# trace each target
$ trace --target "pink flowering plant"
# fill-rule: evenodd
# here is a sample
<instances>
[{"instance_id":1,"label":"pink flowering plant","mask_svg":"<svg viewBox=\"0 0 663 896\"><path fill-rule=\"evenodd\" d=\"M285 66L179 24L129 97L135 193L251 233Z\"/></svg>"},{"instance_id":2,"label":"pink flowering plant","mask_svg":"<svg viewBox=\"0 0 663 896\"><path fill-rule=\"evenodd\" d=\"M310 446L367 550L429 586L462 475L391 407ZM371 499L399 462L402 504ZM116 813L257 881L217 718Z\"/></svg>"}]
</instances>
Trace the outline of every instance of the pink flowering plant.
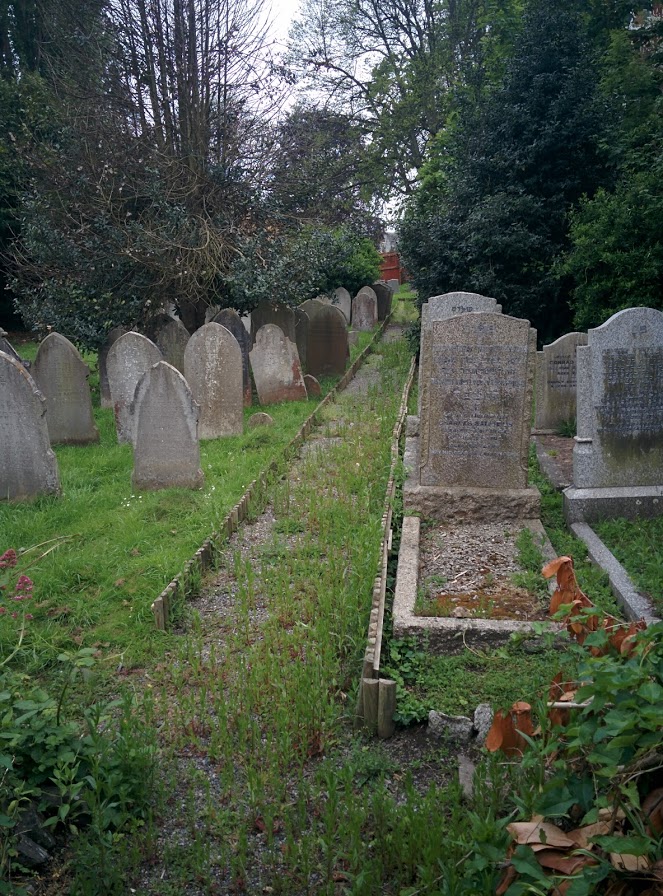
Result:
<instances>
[{"instance_id":1,"label":"pink flowering plant","mask_svg":"<svg viewBox=\"0 0 663 896\"><path fill-rule=\"evenodd\" d=\"M33 587L33 582L28 576L17 571L18 555L14 549L8 549L0 557L0 616L7 616L18 622L19 626L18 640L8 655L0 659L0 668L8 663L20 649L25 635L26 623L32 619L32 614L26 611L26 606L32 597Z\"/></svg>"}]
</instances>

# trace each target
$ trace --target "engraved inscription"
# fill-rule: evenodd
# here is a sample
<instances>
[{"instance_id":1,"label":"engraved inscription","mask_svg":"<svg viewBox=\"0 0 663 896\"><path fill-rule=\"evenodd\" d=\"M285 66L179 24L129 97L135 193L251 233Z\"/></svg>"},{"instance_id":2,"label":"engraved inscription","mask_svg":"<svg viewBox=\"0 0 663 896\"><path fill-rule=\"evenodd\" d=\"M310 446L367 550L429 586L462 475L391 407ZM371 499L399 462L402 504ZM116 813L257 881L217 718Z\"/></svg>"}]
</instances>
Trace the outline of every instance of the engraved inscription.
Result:
<instances>
[{"instance_id":1,"label":"engraved inscription","mask_svg":"<svg viewBox=\"0 0 663 896\"><path fill-rule=\"evenodd\" d=\"M604 386L602 399L597 409L597 420L600 434L610 437L635 438L662 436L663 432L663 350L640 349L635 352L624 349L614 349L603 352Z\"/></svg>"}]
</instances>

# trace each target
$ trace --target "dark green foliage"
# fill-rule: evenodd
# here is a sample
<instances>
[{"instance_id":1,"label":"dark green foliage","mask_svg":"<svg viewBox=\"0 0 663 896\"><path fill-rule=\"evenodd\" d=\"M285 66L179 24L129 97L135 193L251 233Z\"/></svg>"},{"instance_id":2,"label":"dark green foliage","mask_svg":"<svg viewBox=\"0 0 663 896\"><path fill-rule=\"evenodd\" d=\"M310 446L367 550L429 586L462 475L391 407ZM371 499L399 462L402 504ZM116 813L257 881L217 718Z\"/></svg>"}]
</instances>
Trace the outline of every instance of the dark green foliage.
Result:
<instances>
[{"instance_id":1,"label":"dark green foliage","mask_svg":"<svg viewBox=\"0 0 663 896\"><path fill-rule=\"evenodd\" d=\"M603 90L618 123L611 133L609 150L618 173L617 185L599 190L593 198L585 198L571 216L570 236L572 245L559 270L573 279L575 284L572 302L575 328L582 329L599 325L616 312L627 307L646 306L663 309L663 198L659 173L663 155L663 105L661 100L662 70L657 62L656 35L643 29L633 34L618 33L614 35L605 63Z\"/></svg>"},{"instance_id":2,"label":"dark green foliage","mask_svg":"<svg viewBox=\"0 0 663 896\"><path fill-rule=\"evenodd\" d=\"M506 313L529 318L545 341L564 331L570 320L567 285L554 271L555 262L566 245L568 212L584 193L592 194L607 174L598 149L606 117L596 90L598 79L593 50L586 32L584 15L571 3L552 4L536 2L530 4L502 85L483 94L478 103L462 105L456 127L437 142L438 157L430 162L430 184L425 175L417 199L408 209L400 237L407 267L422 298L451 290L471 290L493 296L503 304Z\"/></svg>"},{"instance_id":3,"label":"dark green foliage","mask_svg":"<svg viewBox=\"0 0 663 896\"><path fill-rule=\"evenodd\" d=\"M308 226L276 235L267 241L264 233L252 238L242 246L240 257L232 266L227 282L228 292L232 306L239 309L251 310L262 300L271 300L293 305L343 286L353 294L362 286L376 281L379 276L380 255L371 240L356 235L349 227L327 228Z\"/></svg>"},{"instance_id":4,"label":"dark green foliage","mask_svg":"<svg viewBox=\"0 0 663 896\"><path fill-rule=\"evenodd\" d=\"M366 129L349 116L324 109L296 106L279 126L276 137L278 149L271 176L272 182L270 202L275 204L281 215L305 223L335 227L346 225L376 240L380 238L382 228L374 195L375 179L366 145Z\"/></svg>"}]
</instances>

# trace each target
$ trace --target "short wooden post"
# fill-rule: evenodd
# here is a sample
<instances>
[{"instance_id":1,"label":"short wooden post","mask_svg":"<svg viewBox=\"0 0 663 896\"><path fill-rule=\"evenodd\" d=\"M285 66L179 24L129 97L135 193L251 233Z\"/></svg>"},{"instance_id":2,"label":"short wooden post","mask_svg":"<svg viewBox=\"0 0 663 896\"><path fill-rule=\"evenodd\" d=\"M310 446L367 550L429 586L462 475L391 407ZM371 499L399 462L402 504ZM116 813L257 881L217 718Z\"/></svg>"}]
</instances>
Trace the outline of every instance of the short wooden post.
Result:
<instances>
[{"instance_id":1,"label":"short wooden post","mask_svg":"<svg viewBox=\"0 0 663 896\"><path fill-rule=\"evenodd\" d=\"M377 731L379 737L384 739L393 736L395 729L394 715L396 710L396 682L389 679L379 679L378 684Z\"/></svg>"},{"instance_id":2,"label":"short wooden post","mask_svg":"<svg viewBox=\"0 0 663 896\"><path fill-rule=\"evenodd\" d=\"M365 727L374 732L377 730L378 720L379 694L379 679L363 678L363 715Z\"/></svg>"}]
</instances>

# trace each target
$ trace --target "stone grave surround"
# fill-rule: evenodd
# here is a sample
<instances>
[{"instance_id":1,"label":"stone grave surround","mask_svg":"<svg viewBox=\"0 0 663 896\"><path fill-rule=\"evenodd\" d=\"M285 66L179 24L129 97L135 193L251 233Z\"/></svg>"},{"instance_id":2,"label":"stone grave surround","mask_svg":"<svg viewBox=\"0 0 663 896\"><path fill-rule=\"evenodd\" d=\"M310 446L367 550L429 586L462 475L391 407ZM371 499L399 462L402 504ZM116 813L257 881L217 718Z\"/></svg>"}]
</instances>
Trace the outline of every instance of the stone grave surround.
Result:
<instances>
[{"instance_id":1,"label":"stone grave surround","mask_svg":"<svg viewBox=\"0 0 663 896\"><path fill-rule=\"evenodd\" d=\"M464 292L450 292L428 298L427 302L421 306L420 354L418 376L418 402L419 412L429 384L430 375L423 376L424 371L428 371L429 359L428 355L429 345L430 323L435 320L444 320L463 313L480 312L490 312L499 313L503 309L493 298L474 293Z\"/></svg>"},{"instance_id":2,"label":"stone grave surround","mask_svg":"<svg viewBox=\"0 0 663 896\"><path fill-rule=\"evenodd\" d=\"M430 321L427 367L422 374L428 384L422 401L420 417L409 419L405 458L408 475L404 489L405 510L433 519L484 520L535 519L539 512L539 492L527 485L531 406L536 348L536 334L527 321L506 316L498 312L472 312L441 320Z\"/></svg>"},{"instance_id":3,"label":"stone grave surround","mask_svg":"<svg viewBox=\"0 0 663 896\"><path fill-rule=\"evenodd\" d=\"M536 375L536 393L535 428L539 431L555 432L563 423L576 420L576 350L578 346L587 344L587 333L573 332L560 337L552 343L543 347L543 351L537 352Z\"/></svg>"},{"instance_id":4,"label":"stone grave surround","mask_svg":"<svg viewBox=\"0 0 663 896\"><path fill-rule=\"evenodd\" d=\"M131 331L119 337L109 350L107 360L108 377L114 411L118 443L133 442L133 429L132 406L137 385L143 374L154 364L163 359L160 350L151 340L139 333Z\"/></svg>"},{"instance_id":5,"label":"stone grave surround","mask_svg":"<svg viewBox=\"0 0 663 896\"><path fill-rule=\"evenodd\" d=\"M46 400L47 410L46 421L51 444L86 444L99 442L99 433L94 421L91 397L88 379L90 371L75 346L61 334L52 331L40 344L33 367L33 375L38 387Z\"/></svg>"},{"instance_id":6,"label":"stone grave surround","mask_svg":"<svg viewBox=\"0 0 663 896\"><path fill-rule=\"evenodd\" d=\"M251 348L251 337L238 313L231 308L221 309L211 320L223 326L232 333L239 345L242 357L243 391L243 400L245 408L252 405L252 393L249 358L249 352Z\"/></svg>"},{"instance_id":7,"label":"stone grave surround","mask_svg":"<svg viewBox=\"0 0 663 896\"><path fill-rule=\"evenodd\" d=\"M352 301L352 326L355 331L371 331L375 326L378 320L378 301L373 288L362 288Z\"/></svg>"},{"instance_id":8,"label":"stone grave surround","mask_svg":"<svg viewBox=\"0 0 663 896\"><path fill-rule=\"evenodd\" d=\"M588 344L577 348L577 433L574 450L574 483L564 494L565 516L570 523L622 516L632 518L663 515L663 313L655 309L640 307L620 311L599 327L588 331Z\"/></svg>"},{"instance_id":9,"label":"stone grave surround","mask_svg":"<svg viewBox=\"0 0 663 896\"><path fill-rule=\"evenodd\" d=\"M243 433L243 388L242 353L239 344L233 334L219 323L211 322L201 327L191 336L184 354L184 368L185 378L199 407L199 439L211 439Z\"/></svg>"},{"instance_id":10,"label":"stone grave surround","mask_svg":"<svg viewBox=\"0 0 663 896\"><path fill-rule=\"evenodd\" d=\"M198 489L202 487L204 478L200 465L200 455L198 437L198 408L187 382L176 368L164 361L159 361L145 372L137 385L134 403L135 431L132 485L134 489L158 490L165 488L181 488Z\"/></svg>"},{"instance_id":11,"label":"stone grave surround","mask_svg":"<svg viewBox=\"0 0 663 896\"><path fill-rule=\"evenodd\" d=\"M57 460L51 448L46 421L46 400L39 391L34 380L19 361L0 349L0 500L18 501L29 500L43 494L60 494L60 484Z\"/></svg>"},{"instance_id":12,"label":"stone grave surround","mask_svg":"<svg viewBox=\"0 0 663 896\"><path fill-rule=\"evenodd\" d=\"M255 344L250 353L250 360L259 401L262 406L284 401L307 400L307 394L296 345L284 333L278 325L270 323L265 325L258 330Z\"/></svg>"}]
</instances>

